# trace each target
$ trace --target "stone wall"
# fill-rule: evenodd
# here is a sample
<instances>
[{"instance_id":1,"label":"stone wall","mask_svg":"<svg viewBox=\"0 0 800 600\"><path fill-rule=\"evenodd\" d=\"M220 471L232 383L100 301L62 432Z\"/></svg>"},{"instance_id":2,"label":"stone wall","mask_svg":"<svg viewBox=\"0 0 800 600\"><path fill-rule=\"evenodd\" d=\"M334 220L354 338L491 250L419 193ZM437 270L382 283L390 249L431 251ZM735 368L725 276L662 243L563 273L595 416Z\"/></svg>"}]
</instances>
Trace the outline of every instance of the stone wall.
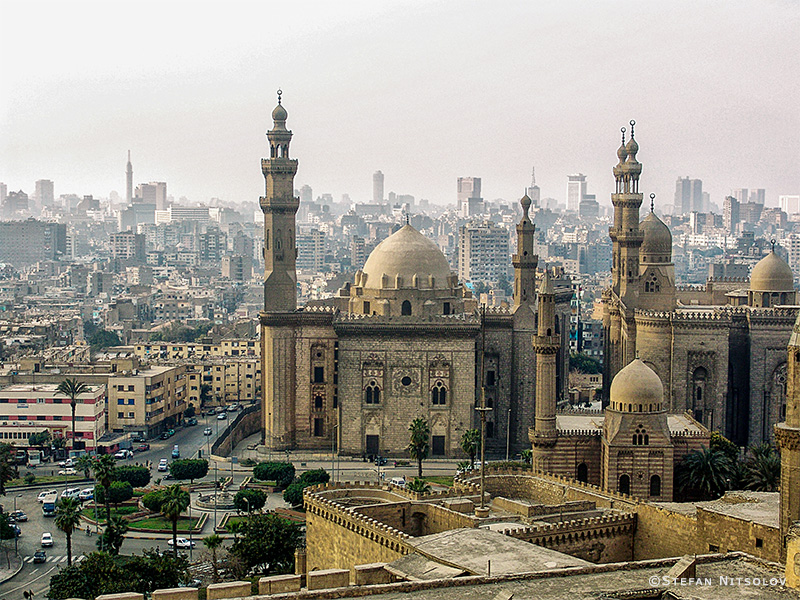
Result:
<instances>
[{"instance_id":1,"label":"stone wall","mask_svg":"<svg viewBox=\"0 0 800 600\"><path fill-rule=\"evenodd\" d=\"M717 551L721 552L742 551L766 560L776 562L781 562L781 538L779 529L717 512L699 507L697 513L697 538L702 541L704 547L699 549L704 553Z\"/></svg>"},{"instance_id":2,"label":"stone wall","mask_svg":"<svg viewBox=\"0 0 800 600\"><path fill-rule=\"evenodd\" d=\"M224 457L229 455L231 451L236 445L249 436L261 431L262 421L262 413L260 404L256 404L245 409L231 422L212 447L212 454L218 456Z\"/></svg>"}]
</instances>

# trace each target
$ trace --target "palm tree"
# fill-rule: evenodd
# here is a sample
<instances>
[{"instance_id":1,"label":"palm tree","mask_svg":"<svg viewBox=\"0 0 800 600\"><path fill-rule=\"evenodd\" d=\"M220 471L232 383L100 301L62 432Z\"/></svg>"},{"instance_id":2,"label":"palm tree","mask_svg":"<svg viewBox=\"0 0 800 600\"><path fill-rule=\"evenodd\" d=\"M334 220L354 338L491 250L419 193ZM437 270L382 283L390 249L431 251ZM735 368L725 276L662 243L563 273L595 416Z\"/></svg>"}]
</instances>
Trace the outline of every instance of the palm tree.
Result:
<instances>
[{"instance_id":1,"label":"palm tree","mask_svg":"<svg viewBox=\"0 0 800 600\"><path fill-rule=\"evenodd\" d=\"M76 469L83 471L85 478L89 478L93 468L93 464L94 458L88 454L83 454L76 459L75 465Z\"/></svg>"},{"instance_id":2,"label":"palm tree","mask_svg":"<svg viewBox=\"0 0 800 600\"><path fill-rule=\"evenodd\" d=\"M81 394L91 391L88 385L75 379L67 378L58 385L57 392L58 392L63 394L70 398L72 425L72 447L74 450L75 442L75 426L76 398Z\"/></svg>"},{"instance_id":3,"label":"palm tree","mask_svg":"<svg viewBox=\"0 0 800 600\"><path fill-rule=\"evenodd\" d=\"M68 566L72 564L72 551L71 542L72 534L78 527L81 521L80 512L80 504L78 500L73 498L62 498L58 505L55 518L55 523L57 527L65 533L67 546L67 554Z\"/></svg>"},{"instance_id":4,"label":"palm tree","mask_svg":"<svg viewBox=\"0 0 800 600\"><path fill-rule=\"evenodd\" d=\"M717 450L713 450L703 447L686 456L680 464L677 476L678 487L681 493L697 497L704 500L714 499L721 496L728 487L733 471L731 462L724 452Z\"/></svg>"},{"instance_id":5,"label":"palm tree","mask_svg":"<svg viewBox=\"0 0 800 600\"><path fill-rule=\"evenodd\" d=\"M427 481L417 478L407 484L406 487L409 490L421 494L426 494L431 492L431 485Z\"/></svg>"},{"instance_id":6,"label":"palm tree","mask_svg":"<svg viewBox=\"0 0 800 600\"><path fill-rule=\"evenodd\" d=\"M176 559L178 554L177 539L177 522L182 512L189 506L190 500L190 495L177 483L166 488L163 492L161 507L161 511L164 516L172 522L173 540L173 548Z\"/></svg>"},{"instance_id":7,"label":"palm tree","mask_svg":"<svg viewBox=\"0 0 800 600\"><path fill-rule=\"evenodd\" d=\"M213 534L203 538L202 541L205 546L211 551L212 556L213 582L215 583L219 581L219 577L217 561L217 550L222 544L223 539L217 534Z\"/></svg>"},{"instance_id":8,"label":"palm tree","mask_svg":"<svg viewBox=\"0 0 800 600\"><path fill-rule=\"evenodd\" d=\"M427 420L422 417L416 417L409 426L410 438L410 442L406 449L409 453L411 458L417 461L418 465L418 476L422 478L422 461L428 457L430 447L429 445L430 429Z\"/></svg>"},{"instance_id":9,"label":"palm tree","mask_svg":"<svg viewBox=\"0 0 800 600\"><path fill-rule=\"evenodd\" d=\"M94 476L98 483L103 486L105 492L104 496L106 511L106 519L108 523L111 517L110 512L110 497L109 490L111 482L115 479L116 462L113 456L106 454L95 458L93 464Z\"/></svg>"},{"instance_id":10,"label":"palm tree","mask_svg":"<svg viewBox=\"0 0 800 600\"><path fill-rule=\"evenodd\" d=\"M461 449L470 457L470 469L474 468L475 457L480 450L480 432L476 429L467 429L462 435L460 442Z\"/></svg>"},{"instance_id":11,"label":"palm tree","mask_svg":"<svg viewBox=\"0 0 800 600\"><path fill-rule=\"evenodd\" d=\"M129 528L127 520L119 516L115 516L108 521L105 531L96 542L99 549L107 551L110 555L118 555L124 541L124 537Z\"/></svg>"},{"instance_id":12,"label":"palm tree","mask_svg":"<svg viewBox=\"0 0 800 600\"><path fill-rule=\"evenodd\" d=\"M744 462L744 474L743 478L746 488L755 491L773 492L778 490L781 471L781 462L779 453L768 443L764 443L758 446L754 446L749 449L749 455Z\"/></svg>"}]
</instances>

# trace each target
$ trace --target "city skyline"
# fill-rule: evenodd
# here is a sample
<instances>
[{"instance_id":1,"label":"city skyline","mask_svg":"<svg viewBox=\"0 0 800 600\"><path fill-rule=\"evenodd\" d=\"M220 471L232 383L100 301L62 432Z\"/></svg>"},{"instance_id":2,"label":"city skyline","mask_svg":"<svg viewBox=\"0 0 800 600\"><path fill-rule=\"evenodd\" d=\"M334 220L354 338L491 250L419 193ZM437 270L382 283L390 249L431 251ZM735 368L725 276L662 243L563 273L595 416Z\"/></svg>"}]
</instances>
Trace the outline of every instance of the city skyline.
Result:
<instances>
[{"instance_id":1,"label":"city skyline","mask_svg":"<svg viewBox=\"0 0 800 600\"><path fill-rule=\"evenodd\" d=\"M766 188L766 204L776 206L778 196L800 191L796 68L798 11L796 2L671 3L669 7L618 1L587 6L575 2L546 7L507 2L497 11L476 3L324 4L282 7L280 16L267 6L236 2L222 14L207 3L188 13L175 4L134 3L125 21L118 21L110 8L92 3L3 4L5 21L17 23L0 42L6 55L26 46L0 68L8 92L2 95L0 181L33 194L35 180L52 180L58 194L126 195L125 161L131 149L135 183L166 180L171 194L199 203L217 197L226 202L256 202L264 187L257 161L267 153L266 131L280 86L295 135L291 154L302 159L296 182L338 199L346 192L354 202L370 202L374 171L385 173L385 190L454 205L458 177L480 177L485 199L513 201L523 194L534 164L542 197L562 201L568 174L582 172L600 203L608 206L613 184L609 143L632 118L647 167L642 176L643 191L657 193L656 206L671 205L678 176L700 179L716 205L735 188ZM146 30L159 44L133 44L134 33ZM39 31L35 47L24 43L34 21Z\"/></svg>"}]
</instances>

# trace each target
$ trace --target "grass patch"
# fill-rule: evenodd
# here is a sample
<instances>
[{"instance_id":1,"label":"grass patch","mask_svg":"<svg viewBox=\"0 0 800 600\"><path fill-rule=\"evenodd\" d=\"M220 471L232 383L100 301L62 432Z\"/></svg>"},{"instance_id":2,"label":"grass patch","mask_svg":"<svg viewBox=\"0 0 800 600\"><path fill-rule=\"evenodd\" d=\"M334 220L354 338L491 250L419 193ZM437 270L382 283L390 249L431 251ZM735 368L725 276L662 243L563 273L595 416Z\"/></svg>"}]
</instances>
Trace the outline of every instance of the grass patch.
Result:
<instances>
[{"instance_id":1,"label":"grass patch","mask_svg":"<svg viewBox=\"0 0 800 600\"><path fill-rule=\"evenodd\" d=\"M112 517L117 516L127 516L135 513L140 510L138 506L124 506L116 509L112 508L111 513ZM95 511L94 507L88 507L81 510L83 516L93 520L95 515ZM97 506L97 516L100 523L105 524L105 506Z\"/></svg>"},{"instance_id":2,"label":"grass patch","mask_svg":"<svg viewBox=\"0 0 800 600\"><path fill-rule=\"evenodd\" d=\"M430 483L444 486L449 487L453 487L453 476L425 476L421 478Z\"/></svg>"},{"instance_id":3,"label":"grass patch","mask_svg":"<svg viewBox=\"0 0 800 600\"><path fill-rule=\"evenodd\" d=\"M158 517L152 517L140 520L130 523L130 529L150 529L168 532L172 532L172 522L160 516ZM199 518L193 516L190 520L188 517L181 517L176 524L179 531L187 531L197 525Z\"/></svg>"},{"instance_id":4,"label":"grass patch","mask_svg":"<svg viewBox=\"0 0 800 600\"><path fill-rule=\"evenodd\" d=\"M61 484L68 482L85 480L85 476L81 475L59 476L37 476L33 484L42 484L46 483ZM24 480L24 478L16 478L9 481L5 484L7 488L12 487L17 487L29 485Z\"/></svg>"}]
</instances>

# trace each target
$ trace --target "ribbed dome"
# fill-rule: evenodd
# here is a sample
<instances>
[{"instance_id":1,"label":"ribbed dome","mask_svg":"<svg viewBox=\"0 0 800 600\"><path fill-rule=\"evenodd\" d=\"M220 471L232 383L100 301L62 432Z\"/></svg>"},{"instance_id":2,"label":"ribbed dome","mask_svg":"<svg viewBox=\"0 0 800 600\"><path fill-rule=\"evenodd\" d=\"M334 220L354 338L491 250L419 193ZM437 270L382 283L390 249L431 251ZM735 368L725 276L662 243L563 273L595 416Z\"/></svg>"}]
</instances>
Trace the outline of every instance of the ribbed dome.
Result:
<instances>
[{"instance_id":1,"label":"ribbed dome","mask_svg":"<svg viewBox=\"0 0 800 600\"><path fill-rule=\"evenodd\" d=\"M384 274L389 277L390 287L394 287L398 274L402 279L402 287L409 288L413 286L413 277L417 274L421 288L430 288L430 275L434 278L433 289L447 289L450 269L447 259L435 244L408 224L382 242L372 251L363 268L363 273L368 276L364 287L374 289L381 287L381 280Z\"/></svg>"},{"instance_id":2,"label":"ribbed dome","mask_svg":"<svg viewBox=\"0 0 800 600\"><path fill-rule=\"evenodd\" d=\"M288 114L284 107L279 103L275 108L272 113L272 119L277 122L280 121L287 121Z\"/></svg>"},{"instance_id":3,"label":"ribbed dome","mask_svg":"<svg viewBox=\"0 0 800 600\"><path fill-rule=\"evenodd\" d=\"M640 255L644 256L672 254L672 237L669 228L656 216L654 212L650 212L640 224L640 230L643 236L643 240L640 250Z\"/></svg>"},{"instance_id":4,"label":"ribbed dome","mask_svg":"<svg viewBox=\"0 0 800 600\"><path fill-rule=\"evenodd\" d=\"M663 401L663 385L658 375L648 366L644 362L637 358L617 373L611 384L610 391L610 400L612 404L642 405L659 404ZM647 412L634 410L633 412Z\"/></svg>"},{"instance_id":5,"label":"ribbed dome","mask_svg":"<svg viewBox=\"0 0 800 600\"><path fill-rule=\"evenodd\" d=\"M761 292L779 292L794 291L793 274L791 269L785 261L776 254L773 249L769 254L756 264L752 270L750 280L750 290Z\"/></svg>"}]
</instances>

